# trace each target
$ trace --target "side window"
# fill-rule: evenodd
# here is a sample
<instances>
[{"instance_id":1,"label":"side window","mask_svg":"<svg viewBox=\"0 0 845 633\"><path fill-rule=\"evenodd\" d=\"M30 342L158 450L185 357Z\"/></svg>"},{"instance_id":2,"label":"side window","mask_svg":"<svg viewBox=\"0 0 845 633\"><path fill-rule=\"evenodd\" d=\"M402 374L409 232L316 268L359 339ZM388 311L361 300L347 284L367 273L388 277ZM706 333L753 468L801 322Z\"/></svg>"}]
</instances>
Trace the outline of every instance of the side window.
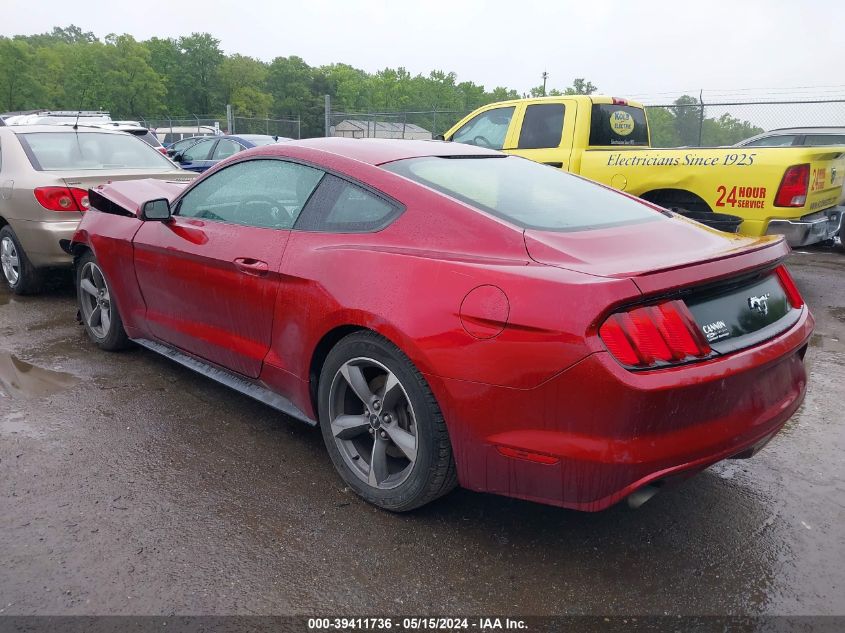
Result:
<instances>
[{"instance_id":1,"label":"side window","mask_svg":"<svg viewBox=\"0 0 845 633\"><path fill-rule=\"evenodd\" d=\"M244 149L239 143L229 139L221 139L218 143L211 157L212 160L222 160L235 154Z\"/></svg>"},{"instance_id":2,"label":"side window","mask_svg":"<svg viewBox=\"0 0 845 633\"><path fill-rule=\"evenodd\" d=\"M324 173L318 169L294 163L277 160L256 159L236 163L206 178L186 193L179 204L176 215L265 228L288 229L292 228L302 210Z\"/></svg>"},{"instance_id":3,"label":"side window","mask_svg":"<svg viewBox=\"0 0 845 633\"><path fill-rule=\"evenodd\" d=\"M297 225L296 229L326 232L345 233L377 231L385 227L403 211L400 206L365 189L328 173L324 178L309 205L307 213Z\"/></svg>"},{"instance_id":4,"label":"side window","mask_svg":"<svg viewBox=\"0 0 845 633\"><path fill-rule=\"evenodd\" d=\"M541 104L539 105L529 105L526 109L519 138L518 149L556 148L560 146L562 139L564 115L564 104Z\"/></svg>"},{"instance_id":5,"label":"side window","mask_svg":"<svg viewBox=\"0 0 845 633\"><path fill-rule=\"evenodd\" d=\"M183 156L185 161L189 161L207 160L213 141L211 140L204 140L196 143L184 151Z\"/></svg>"},{"instance_id":6,"label":"side window","mask_svg":"<svg viewBox=\"0 0 845 633\"><path fill-rule=\"evenodd\" d=\"M813 146L844 145L845 145L845 135L837 135L833 134L819 135L810 134L805 137L804 145Z\"/></svg>"},{"instance_id":7,"label":"side window","mask_svg":"<svg viewBox=\"0 0 845 633\"><path fill-rule=\"evenodd\" d=\"M481 113L466 123L457 130L452 137L451 141L495 149L503 149L506 135L516 107L511 107L495 108Z\"/></svg>"},{"instance_id":8,"label":"side window","mask_svg":"<svg viewBox=\"0 0 845 633\"><path fill-rule=\"evenodd\" d=\"M743 146L754 147L772 147L791 146L796 138L795 135L784 135L780 136L771 136L759 139L746 144Z\"/></svg>"}]
</instances>

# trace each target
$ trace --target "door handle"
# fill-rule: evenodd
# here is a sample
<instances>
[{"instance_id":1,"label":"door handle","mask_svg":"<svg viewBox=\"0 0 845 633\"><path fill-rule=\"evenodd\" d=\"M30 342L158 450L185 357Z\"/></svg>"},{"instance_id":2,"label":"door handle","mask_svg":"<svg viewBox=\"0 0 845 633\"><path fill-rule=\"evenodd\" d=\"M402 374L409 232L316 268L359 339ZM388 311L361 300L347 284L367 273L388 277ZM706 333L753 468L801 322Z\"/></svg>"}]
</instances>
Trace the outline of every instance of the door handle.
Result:
<instances>
[{"instance_id":1,"label":"door handle","mask_svg":"<svg viewBox=\"0 0 845 633\"><path fill-rule=\"evenodd\" d=\"M233 263L238 270L246 274L258 276L264 276L269 272L269 267L266 262L252 258L236 258Z\"/></svg>"}]
</instances>

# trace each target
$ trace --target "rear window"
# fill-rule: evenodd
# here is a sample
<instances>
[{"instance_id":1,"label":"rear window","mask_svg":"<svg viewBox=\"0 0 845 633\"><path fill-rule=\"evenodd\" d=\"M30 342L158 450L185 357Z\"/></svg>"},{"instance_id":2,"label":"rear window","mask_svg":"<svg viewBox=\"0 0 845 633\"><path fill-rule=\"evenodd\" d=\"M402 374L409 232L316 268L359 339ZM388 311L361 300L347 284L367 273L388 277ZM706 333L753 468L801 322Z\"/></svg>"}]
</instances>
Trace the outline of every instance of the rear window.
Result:
<instances>
[{"instance_id":1,"label":"rear window","mask_svg":"<svg viewBox=\"0 0 845 633\"><path fill-rule=\"evenodd\" d=\"M142 141L130 135L89 132L83 133L69 132L43 132L19 134L18 137L34 168L39 171L130 169L173 169L172 163L160 153Z\"/></svg>"},{"instance_id":2,"label":"rear window","mask_svg":"<svg viewBox=\"0 0 845 633\"><path fill-rule=\"evenodd\" d=\"M156 148L161 146L161 144L156 136L149 131L133 131L130 133L145 142L152 147Z\"/></svg>"},{"instance_id":3,"label":"rear window","mask_svg":"<svg viewBox=\"0 0 845 633\"><path fill-rule=\"evenodd\" d=\"M648 129L644 110L638 107L609 104L594 104L592 108L590 138L590 146L649 146Z\"/></svg>"},{"instance_id":4,"label":"rear window","mask_svg":"<svg viewBox=\"0 0 845 633\"><path fill-rule=\"evenodd\" d=\"M740 144L743 146L760 147L771 147L792 146L797 136L793 135L780 135L778 136L769 136L745 143Z\"/></svg>"},{"instance_id":5,"label":"rear window","mask_svg":"<svg viewBox=\"0 0 845 633\"><path fill-rule=\"evenodd\" d=\"M813 146L845 145L845 135L825 134L809 134L805 136L804 145Z\"/></svg>"},{"instance_id":6,"label":"rear window","mask_svg":"<svg viewBox=\"0 0 845 633\"><path fill-rule=\"evenodd\" d=\"M647 206L624 195L568 173L519 157L492 156L467 158L429 157L408 159L383 165L385 169L408 178L523 228L554 231L575 231L661 220L664 216Z\"/></svg>"},{"instance_id":7,"label":"rear window","mask_svg":"<svg viewBox=\"0 0 845 633\"><path fill-rule=\"evenodd\" d=\"M246 135L241 137L256 146L264 146L274 144L277 142L276 138L269 136L248 136Z\"/></svg>"}]
</instances>

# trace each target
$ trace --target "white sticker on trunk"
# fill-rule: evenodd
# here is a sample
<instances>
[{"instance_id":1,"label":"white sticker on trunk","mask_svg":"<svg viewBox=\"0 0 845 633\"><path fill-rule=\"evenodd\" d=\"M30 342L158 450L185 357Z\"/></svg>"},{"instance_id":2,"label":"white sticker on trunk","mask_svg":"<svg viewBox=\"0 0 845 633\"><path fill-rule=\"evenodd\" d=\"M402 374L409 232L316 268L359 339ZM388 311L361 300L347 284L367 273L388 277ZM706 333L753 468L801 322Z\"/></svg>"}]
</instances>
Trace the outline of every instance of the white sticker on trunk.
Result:
<instances>
[{"instance_id":1,"label":"white sticker on trunk","mask_svg":"<svg viewBox=\"0 0 845 633\"><path fill-rule=\"evenodd\" d=\"M710 343L729 337L731 334L730 330L727 326L724 321L720 320L704 325L702 329L707 339L708 343Z\"/></svg>"}]
</instances>

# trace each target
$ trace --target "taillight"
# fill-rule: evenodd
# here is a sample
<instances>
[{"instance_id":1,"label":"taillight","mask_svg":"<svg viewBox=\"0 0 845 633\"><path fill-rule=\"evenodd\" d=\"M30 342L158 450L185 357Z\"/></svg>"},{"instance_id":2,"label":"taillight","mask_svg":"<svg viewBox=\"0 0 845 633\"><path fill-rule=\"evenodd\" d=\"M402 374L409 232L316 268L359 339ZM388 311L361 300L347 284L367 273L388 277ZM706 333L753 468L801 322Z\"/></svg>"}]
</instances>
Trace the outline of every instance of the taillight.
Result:
<instances>
[{"instance_id":1,"label":"taillight","mask_svg":"<svg viewBox=\"0 0 845 633\"><path fill-rule=\"evenodd\" d=\"M678 299L656 305L640 307L611 315L599 329L600 336L610 353L624 365L640 368L655 367L703 358L710 355L711 349L685 304Z\"/></svg>"},{"instance_id":2,"label":"taillight","mask_svg":"<svg viewBox=\"0 0 845 633\"><path fill-rule=\"evenodd\" d=\"M625 99L614 97L612 99L612 104L615 105L627 106L629 102Z\"/></svg>"},{"instance_id":3,"label":"taillight","mask_svg":"<svg viewBox=\"0 0 845 633\"><path fill-rule=\"evenodd\" d=\"M774 206L781 207L801 207L805 205L808 191L810 171L810 164L800 164L791 166L785 172L775 198Z\"/></svg>"},{"instance_id":4,"label":"taillight","mask_svg":"<svg viewBox=\"0 0 845 633\"><path fill-rule=\"evenodd\" d=\"M801 308L804 304L803 299L793 279L785 266L781 265L775 270L780 283L789 301L793 308Z\"/></svg>"},{"instance_id":5,"label":"taillight","mask_svg":"<svg viewBox=\"0 0 845 633\"><path fill-rule=\"evenodd\" d=\"M166 156L167 156L167 151L165 147L163 146L158 146L156 149L162 154Z\"/></svg>"},{"instance_id":6,"label":"taillight","mask_svg":"<svg viewBox=\"0 0 845 633\"><path fill-rule=\"evenodd\" d=\"M89 201L87 191L78 188L62 187L39 187L34 190L34 195L41 206L48 210L62 212L85 212L89 207Z\"/></svg>"}]
</instances>

